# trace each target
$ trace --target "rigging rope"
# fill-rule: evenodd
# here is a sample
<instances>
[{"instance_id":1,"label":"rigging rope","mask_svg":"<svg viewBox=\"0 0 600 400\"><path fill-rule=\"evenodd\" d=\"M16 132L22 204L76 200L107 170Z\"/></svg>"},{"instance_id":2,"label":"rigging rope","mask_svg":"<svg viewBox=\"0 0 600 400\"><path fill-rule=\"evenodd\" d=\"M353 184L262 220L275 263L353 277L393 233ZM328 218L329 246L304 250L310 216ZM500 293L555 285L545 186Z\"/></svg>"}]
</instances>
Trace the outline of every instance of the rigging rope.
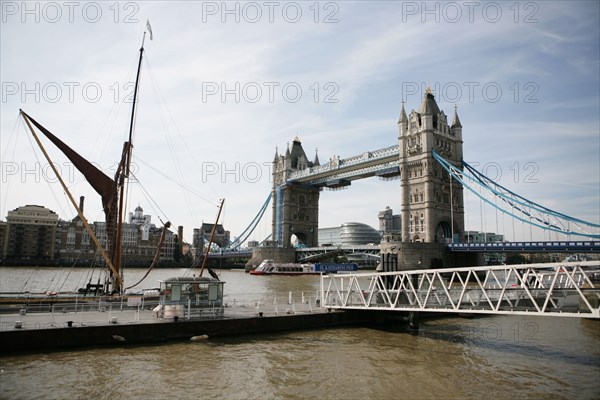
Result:
<instances>
[{"instance_id":1,"label":"rigging rope","mask_svg":"<svg viewBox=\"0 0 600 400\"><path fill-rule=\"evenodd\" d=\"M21 292L25 292L25 289L29 282L29 281L34 274L39 268L39 266L36 266L36 267L29 275L20 291Z\"/></svg>"},{"instance_id":2,"label":"rigging rope","mask_svg":"<svg viewBox=\"0 0 600 400\"><path fill-rule=\"evenodd\" d=\"M162 210L158 204L145 188L141 183L141 182L133 172L131 172L131 175L135 178L136 182L139 186L142 192L142 193L148 202L149 202L150 206L157 215L157 216L163 225L165 223L161 217L161 214L167 220L170 218L167 218L166 213Z\"/></svg>"},{"instance_id":3,"label":"rigging rope","mask_svg":"<svg viewBox=\"0 0 600 400\"><path fill-rule=\"evenodd\" d=\"M65 210L61 201L59 201L54 189L54 185L51 185L49 180L45 179L48 187L56 203L60 208L63 215L69 214ZM40 158L38 157L38 153L30 135L26 134L26 138L27 137L38 165L43 166L41 165L45 165L40 162ZM19 118L22 118L23 124L26 127L25 119L21 117L21 113ZM66 196L64 189L63 191L63 196Z\"/></svg>"},{"instance_id":4,"label":"rigging rope","mask_svg":"<svg viewBox=\"0 0 600 400\"><path fill-rule=\"evenodd\" d=\"M15 158L16 149L19 124L20 114L19 114L16 119L10 134L8 142L5 147L4 154L3 152L2 159L7 161L6 154L10 148L13 137L14 135L15 139L14 144L12 148L12 155L10 159L11 163ZM2 205L6 203L9 191L10 180L6 180L3 187L5 190L4 202L0 202L0 215L4 215L4 212L2 210Z\"/></svg>"},{"instance_id":5,"label":"rigging rope","mask_svg":"<svg viewBox=\"0 0 600 400\"><path fill-rule=\"evenodd\" d=\"M170 222L166 222L164 225L154 258L151 264L146 272L140 280L134 284L126 288L123 290L127 290L137 286L146 278L158 262L160 255L165 239L167 230L171 226Z\"/></svg>"},{"instance_id":6,"label":"rigging rope","mask_svg":"<svg viewBox=\"0 0 600 400\"><path fill-rule=\"evenodd\" d=\"M151 169L158 174L177 185L188 191L196 196L213 205L219 205L218 201L215 201L201 194L196 192L192 189L172 178L155 168L150 164L146 162L137 156L135 156L135 159Z\"/></svg>"},{"instance_id":7,"label":"rigging rope","mask_svg":"<svg viewBox=\"0 0 600 400\"><path fill-rule=\"evenodd\" d=\"M78 255L77 259L75 260L66 274L66 275L62 281L62 283L58 289L57 288L57 292L61 292L69 277L71 273L75 267L77 263L81 257L83 253L84 252L80 252Z\"/></svg>"},{"instance_id":8,"label":"rigging rope","mask_svg":"<svg viewBox=\"0 0 600 400\"><path fill-rule=\"evenodd\" d=\"M150 80L153 84L156 97L161 101L171 122L171 125L175 127L175 131L184 147L185 151L187 152L189 157L196 165L198 170L202 171L203 169L196 159L196 155L192 151L193 147L188 144L185 138L181 133L175 119L172 114L168 105L168 102L166 102L155 77L152 69L150 66L150 58L147 54L145 59L148 65L148 69L150 76ZM213 191L215 195L219 196L217 192L211 184L207 181L208 182L202 182L207 184L209 188ZM218 201L213 203L218 205Z\"/></svg>"},{"instance_id":9,"label":"rigging rope","mask_svg":"<svg viewBox=\"0 0 600 400\"><path fill-rule=\"evenodd\" d=\"M151 86L153 91L157 112L156 114L160 121L161 132L166 132L164 136L167 146L172 161L172 165L175 169L176 174L179 181L183 182L185 177L185 169L182 167L181 162L182 158L177 156L179 153L175 147L176 140L174 140L170 127L173 126L177 129L177 125L173 119L170 125L167 122L167 117L166 112L169 112L167 104L162 97L158 83L150 68L149 58L147 56L146 61L148 65ZM182 196L187 206L188 210L193 210L193 205L189 195L188 191L184 191ZM198 222L195 213L191 212L191 214L194 224L198 226Z\"/></svg>"}]
</instances>

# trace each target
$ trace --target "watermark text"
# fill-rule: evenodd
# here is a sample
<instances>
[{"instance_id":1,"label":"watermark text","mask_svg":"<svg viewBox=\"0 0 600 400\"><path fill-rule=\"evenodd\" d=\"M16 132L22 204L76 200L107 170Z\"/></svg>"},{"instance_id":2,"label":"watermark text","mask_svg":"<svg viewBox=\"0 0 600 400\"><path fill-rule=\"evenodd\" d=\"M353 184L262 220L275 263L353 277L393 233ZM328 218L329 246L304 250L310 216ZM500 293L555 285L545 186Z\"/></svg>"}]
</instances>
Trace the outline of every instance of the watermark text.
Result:
<instances>
[{"instance_id":1,"label":"watermark text","mask_svg":"<svg viewBox=\"0 0 600 400\"><path fill-rule=\"evenodd\" d=\"M288 103L298 103L304 96L316 103L339 103L338 99L339 85L334 82L324 82L326 83L314 82L309 85L303 85L297 82L290 81L285 82L264 81L266 82L202 82L201 89L201 98L203 103L213 102L258 103L272 103L280 101Z\"/></svg>"},{"instance_id":2,"label":"watermark text","mask_svg":"<svg viewBox=\"0 0 600 400\"><path fill-rule=\"evenodd\" d=\"M235 1L229 2L203 1L201 8L201 18L203 23L213 22L228 23L276 23L280 22L294 24L301 22L303 20L310 21L314 23L326 23L330 24L339 22L339 5L335 2L300 2L288 1L284 2L274 1L254 2L256 1L245 2Z\"/></svg>"},{"instance_id":3,"label":"watermark text","mask_svg":"<svg viewBox=\"0 0 600 400\"><path fill-rule=\"evenodd\" d=\"M132 103L135 85L134 82L128 82L123 84L115 82L108 85L103 85L97 82L88 82L2 82L1 89L1 100L3 104L11 100L19 101L22 103L32 102L37 103L43 102L52 103L66 102L71 103L82 101L88 103L97 103L106 95L114 102Z\"/></svg>"},{"instance_id":4,"label":"watermark text","mask_svg":"<svg viewBox=\"0 0 600 400\"><path fill-rule=\"evenodd\" d=\"M509 2L487 2L473 1L453 2L437 1L433 2L425 1L403 1L401 4L401 19L402 23L417 21L423 23L474 23L482 21L488 23L494 24L504 21L511 21L515 23L525 23L530 24L539 22L539 3L530 1L524 2L517 1Z\"/></svg>"},{"instance_id":5,"label":"watermark text","mask_svg":"<svg viewBox=\"0 0 600 400\"><path fill-rule=\"evenodd\" d=\"M428 88L428 86L438 101L453 103L465 102L472 103L481 100L488 103L497 103L504 99L511 102L518 103L539 103L539 99L538 95L540 90L539 85L535 82L520 82L502 83L491 81L486 82L467 81L463 82L436 82L432 83L422 82L402 82L402 97L406 102L410 98L422 99Z\"/></svg>"},{"instance_id":6,"label":"watermark text","mask_svg":"<svg viewBox=\"0 0 600 400\"><path fill-rule=\"evenodd\" d=\"M139 5L135 2L92 2L68 1L58 2L52 1L48 2L36 1L2 1L0 10L2 17L2 23L12 22L31 23L75 23L79 22L92 23L97 23L103 21L110 21L116 23L139 23L138 17Z\"/></svg>"}]
</instances>

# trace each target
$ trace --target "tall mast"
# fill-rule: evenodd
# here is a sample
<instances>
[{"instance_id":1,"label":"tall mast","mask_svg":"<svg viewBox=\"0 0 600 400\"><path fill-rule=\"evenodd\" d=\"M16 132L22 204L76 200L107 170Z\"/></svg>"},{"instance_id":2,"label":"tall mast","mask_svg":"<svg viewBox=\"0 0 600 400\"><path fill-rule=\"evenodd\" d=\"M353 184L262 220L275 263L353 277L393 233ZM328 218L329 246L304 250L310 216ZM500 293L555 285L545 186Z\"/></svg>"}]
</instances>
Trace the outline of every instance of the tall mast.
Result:
<instances>
[{"instance_id":1,"label":"tall mast","mask_svg":"<svg viewBox=\"0 0 600 400\"><path fill-rule=\"evenodd\" d=\"M134 93L132 109L130 124L129 133L129 143L131 144L132 140L133 128L134 124L136 107L138 90L142 59L143 57L144 45L146 32L144 32L142 43L140 50L136 79L134 90Z\"/></svg>"},{"instance_id":2,"label":"tall mast","mask_svg":"<svg viewBox=\"0 0 600 400\"><path fill-rule=\"evenodd\" d=\"M129 131L128 141L124 143L123 154L121 162L123 167L115 178L118 183L119 196L118 219L115 246L115 250L113 263L119 276L117 277L113 276L111 280L112 288L113 292L121 293L123 288L121 284L122 280L121 256L122 252L122 230L124 206L125 188L125 179L129 177L130 171L132 144L132 139L135 120L137 99L141 67L143 55L146 32L144 32L139 58L135 84Z\"/></svg>"},{"instance_id":3,"label":"tall mast","mask_svg":"<svg viewBox=\"0 0 600 400\"><path fill-rule=\"evenodd\" d=\"M210 250L216 231L218 223L223 207L225 199L222 199L221 202L218 213L217 218L213 227L209 241L203 260L199 276L202 277L207 261Z\"/></svg>"}]
</instances>

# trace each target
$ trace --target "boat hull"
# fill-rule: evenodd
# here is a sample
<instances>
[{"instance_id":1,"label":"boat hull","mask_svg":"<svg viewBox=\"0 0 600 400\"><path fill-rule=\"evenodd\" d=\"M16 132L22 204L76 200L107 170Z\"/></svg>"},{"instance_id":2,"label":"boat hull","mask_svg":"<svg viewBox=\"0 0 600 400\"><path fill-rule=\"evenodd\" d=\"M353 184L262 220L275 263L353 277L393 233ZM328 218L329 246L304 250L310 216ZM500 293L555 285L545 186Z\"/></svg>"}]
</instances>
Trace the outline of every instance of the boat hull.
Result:
<instances>
[{"instance_id":1,"label":"boat hull","mask_svg":"<svg viewBox=\"0 0 600 400\"><path fill-rule=\"evenodd\" d=\"M285 276L306 275L317 275L321 273L319 272L314 271L312 272L277 272L279 271L268 272L252 270L252 271L248 272L252 275L281 275Z\"/></svg>"}]
</instances>

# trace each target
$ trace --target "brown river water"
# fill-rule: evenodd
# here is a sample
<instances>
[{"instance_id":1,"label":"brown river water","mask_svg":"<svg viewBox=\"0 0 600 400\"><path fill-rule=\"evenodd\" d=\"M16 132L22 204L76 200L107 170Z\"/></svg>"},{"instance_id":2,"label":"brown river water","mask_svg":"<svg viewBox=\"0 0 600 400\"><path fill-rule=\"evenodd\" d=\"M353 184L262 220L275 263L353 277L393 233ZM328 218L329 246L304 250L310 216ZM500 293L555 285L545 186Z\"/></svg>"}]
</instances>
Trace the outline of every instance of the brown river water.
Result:
<instances>
[{"instance_id":1,"label":"brown river water","mask_svg":"<svg viewBox=\"0 0 600 400\"><path fill-rule=\"evenodd\" d=\"M180 342L157 345L98 348L37 354L0 355L0 399L327 399L547 399L600 399L600 321L572 318L505 316L471 318L450 318L421 321L419 332L410 332L401 326L344 328L208 339L200 342ZM314 297L319 287L319 278L315 276L289 277L250 276L242 271L222 271L222 280L226 281L226 300L230 302L253 302L270 292L285 298L291 292L303 291L307 297ZM73 270L67 278L56 269L0 268L1 291L20 290L26 282L27 291L47 290L48 282L59 279L68 282L62 290L71 290L82 281L85 270ZM149 276L147 287L155 286L153 281L180 274L183 270L156 270ZM134 280L145 271L132 270L125 278Z\"/></svg>"}]
</instances>

